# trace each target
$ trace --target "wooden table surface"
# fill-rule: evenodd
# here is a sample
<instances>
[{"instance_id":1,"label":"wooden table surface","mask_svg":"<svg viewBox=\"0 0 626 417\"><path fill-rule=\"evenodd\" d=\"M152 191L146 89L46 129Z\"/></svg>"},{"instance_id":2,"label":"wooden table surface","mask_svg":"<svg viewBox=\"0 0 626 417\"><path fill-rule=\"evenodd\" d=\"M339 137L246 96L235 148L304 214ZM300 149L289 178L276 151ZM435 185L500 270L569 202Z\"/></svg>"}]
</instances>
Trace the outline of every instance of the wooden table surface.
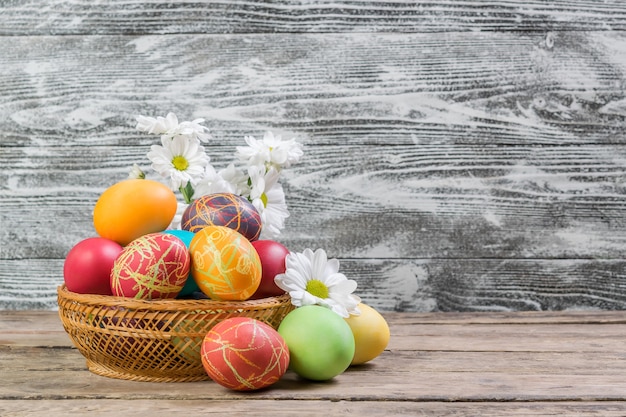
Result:
<instances>
[{"instance_id":1,"label":"wooden table surface","mask_svg":"<svg viewBox=\"0 0 626 417\"><path fill-rule=\"evenodd\" d=\"M285 415L454 416L626 416L626 353L624 349L626 334L626 312L516 313L384 313L390 325L392 338L386 352L367 365L353 368L326 383L303 381L290 371L279 383L261 392L241 393L228 390L211 381L187 383L154 383L125 381L94 375L87 370L84 359L71 344L55 312L25 311L0 313L0 416L58 416L97 415L124 416L265 415L280 416Z\"/></svg>"}]
</instances>

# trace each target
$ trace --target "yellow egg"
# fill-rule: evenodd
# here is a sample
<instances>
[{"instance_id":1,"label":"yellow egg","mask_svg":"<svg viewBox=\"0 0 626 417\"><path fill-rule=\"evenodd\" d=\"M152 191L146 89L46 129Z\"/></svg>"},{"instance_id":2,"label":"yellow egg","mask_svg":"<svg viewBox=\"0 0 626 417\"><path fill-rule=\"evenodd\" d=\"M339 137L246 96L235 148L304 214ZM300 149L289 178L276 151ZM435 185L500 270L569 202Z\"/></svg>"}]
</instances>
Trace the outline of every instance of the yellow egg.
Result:
<instances>
[{"instance_id":1,"label":"yellow egg","mask_svg":"<svg viewBox=\"0 0 626 417\"><path fill-rule=\"evenodd\" d=\"M177 210L177 200L175 194L165 185L155 181L144 179L127 179L114 184L103 192L94 207L93 218L95 229L100 236L114 241L124 246L140 236L150 233L163 231L171 222Z\"/></svg>"},{"instance_id":2,"label":"yellow egg","mask_svg":"<svg viewBox=\"0 0 626 417\"><path fill-rule=\"evenodd\" d=\"M365 363L375 358L381 354L387 346L390 339L390 331L387 322L379 312L364 303L360 303L358 307L362 313L359 316L353 315L345 319L352 330L355 341L355 353L351 365L356 365Z\"/></svg>"}]
</instances>

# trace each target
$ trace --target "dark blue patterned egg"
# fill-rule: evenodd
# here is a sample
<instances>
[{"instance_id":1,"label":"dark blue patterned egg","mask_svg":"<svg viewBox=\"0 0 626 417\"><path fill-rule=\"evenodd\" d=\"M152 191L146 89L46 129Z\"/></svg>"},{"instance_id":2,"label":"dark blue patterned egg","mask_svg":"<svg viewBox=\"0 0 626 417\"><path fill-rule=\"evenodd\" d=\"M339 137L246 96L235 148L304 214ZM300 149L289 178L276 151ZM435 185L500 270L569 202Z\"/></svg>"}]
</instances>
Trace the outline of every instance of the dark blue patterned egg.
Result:
<instances>
[{"instance_id":1,"label":"dark blue patterned egg","mask_svg":"<svg viewBox=\"0 0 626 417\"><path fill-rule=\"evenodd\" d=\"M240 233L250 241L258 240L262 227L262 223L260 215L256 208L245 198L235 194L229 193L217 193L200 197L192 202L183 213L181 223L181 228L195 233L207 226L223 226L228 227Z\"/></svg>"}]
</instances>

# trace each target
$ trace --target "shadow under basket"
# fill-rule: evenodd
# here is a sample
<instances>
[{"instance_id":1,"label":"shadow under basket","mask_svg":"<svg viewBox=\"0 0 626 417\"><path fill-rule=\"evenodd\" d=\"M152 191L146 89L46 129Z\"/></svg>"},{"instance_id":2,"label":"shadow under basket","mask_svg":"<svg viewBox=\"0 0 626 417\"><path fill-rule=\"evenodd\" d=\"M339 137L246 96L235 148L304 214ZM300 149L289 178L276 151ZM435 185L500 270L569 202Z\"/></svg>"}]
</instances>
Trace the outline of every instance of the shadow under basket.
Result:
<instances>
[{"instance_id":1,"label":"shadow under basket","mask_svg":"<svg viewBox=\"0 0 626 417\"><path fill-rule=\"evenodd\" d=\"M205 336L214 325L230 317L249 317L262 321L277 329L283 318L294 308L288 294L256 300L237 301L189 300L157 300L149 301L110 296L72 293L63 285L57 288L59 315L65 330L81 354L86 358L88 369L95 374L114 378L139 381L172 382L201 381L210 379L203 367L200 354L201 345Z\"/></svg>"}]
</instances>

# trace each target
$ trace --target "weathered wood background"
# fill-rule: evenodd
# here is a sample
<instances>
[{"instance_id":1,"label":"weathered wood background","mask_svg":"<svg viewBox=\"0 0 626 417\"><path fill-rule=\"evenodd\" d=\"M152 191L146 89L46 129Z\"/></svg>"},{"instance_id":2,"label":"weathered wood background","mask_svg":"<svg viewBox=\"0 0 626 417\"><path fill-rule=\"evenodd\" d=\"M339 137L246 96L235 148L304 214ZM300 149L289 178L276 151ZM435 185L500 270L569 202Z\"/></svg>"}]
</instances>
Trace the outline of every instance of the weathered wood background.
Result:
<instances>
[{"instance_id":1,"label":"weathered wood background","mask_svg":"<svg viewBox=\"0 0 626 417\"><path fill-rule=\"evenodd\" d=\"M213 164L224 167L245 135L261 136L265 130L300 139L306 148L302 163L285 172L284 181L291 216L280 240L292 250L321 247L341 261L341 271L359 282L359 295L380 310L417 311L626 309L626 6L622 0L522 1L274 1L171 1L11 0L0 4L0 309L54 309L65 254L77 242L94 234L90 211L102 190L126 176L133 162L147 166L145 153L155 138L134 131L135 114L158 116L173 110L182 120L204 117L215 138L210 147Z\"/></svg>"}]
</instances>

